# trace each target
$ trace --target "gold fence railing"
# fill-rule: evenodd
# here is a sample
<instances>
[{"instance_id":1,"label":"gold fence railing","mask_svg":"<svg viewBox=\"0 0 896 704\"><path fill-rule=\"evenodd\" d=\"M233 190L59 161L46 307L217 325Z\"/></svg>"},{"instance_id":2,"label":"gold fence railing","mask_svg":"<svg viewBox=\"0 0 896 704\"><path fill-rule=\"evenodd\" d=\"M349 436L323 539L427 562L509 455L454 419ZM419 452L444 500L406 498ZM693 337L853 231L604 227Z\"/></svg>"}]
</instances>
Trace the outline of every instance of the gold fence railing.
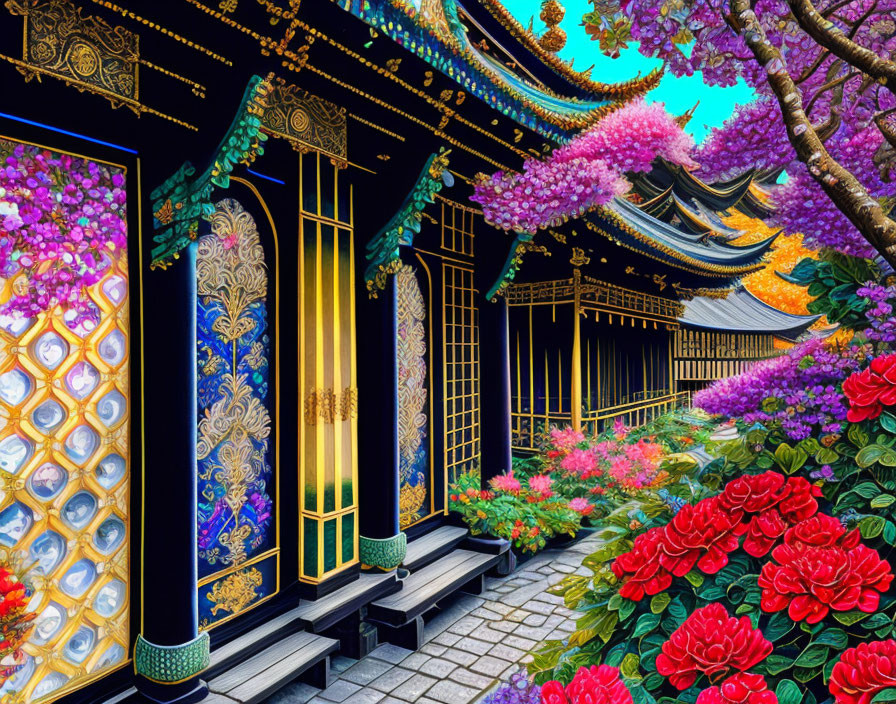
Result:
<instances>
[{"instance_id":1,"label":"gold fence railing","mask_svg":"<svg viewBox=\"0 0 896 704\"><path fill-rule=\"evenodd\" d=\"M581 420L581 429L587 436L602 432L619 418L628 427L638 427L665 413L690 403L691 391L682 391L676 392L666 391L659 395L653 394L647 395L593 411L583 409ZM572 424L572 412L535 413L522 411L518 412L511 412L512 446L514 450L533 451L538 449L537 436L552 426L564 427Z\"/></svg>"}]
</instances>

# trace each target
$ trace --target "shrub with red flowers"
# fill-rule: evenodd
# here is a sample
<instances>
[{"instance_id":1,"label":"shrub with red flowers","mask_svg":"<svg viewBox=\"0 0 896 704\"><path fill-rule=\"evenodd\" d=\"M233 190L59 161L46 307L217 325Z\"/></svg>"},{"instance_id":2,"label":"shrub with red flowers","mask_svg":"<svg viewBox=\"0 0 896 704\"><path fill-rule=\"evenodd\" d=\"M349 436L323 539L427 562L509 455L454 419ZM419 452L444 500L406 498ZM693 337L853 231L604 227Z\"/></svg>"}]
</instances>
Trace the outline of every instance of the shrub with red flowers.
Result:
<instances>
[{"instance_id":1,"label":"shrub with red flowers","mask_svg":"<svg viewBox=\"0 0 896 704\"><path fill-rule=\"evenodd\" d=\"M669 682L679 690L685 690L694 684L700 674L706 675L710 682L715 682L735 672L744 672L760 663L772 652L773 646L745 615L740 618L732 617L721 603L713 603L696 610L673 632L656 659L657 672L669 678Z\"/></svg>"},{"instance_id":2,"label":"shrub with red flowers","mask_svg":"<svg viewBox=\"0 0 896 704\"><path fill-rule=\"evenodd\" d=\"M580 668L569 684L564 687L558 680L547 681L541 688L542 704L633 704L632 694L620 677L619 668L604 665Z\"/></svg>"},{"instance_id":3,"label":"shrub with red flowers","mask_svg":"<svg viewBox=\"0 0 896 704\"><path fill-rule=\"evenodd\" d=\"M854 423L879 417L885 406L896 406L896 354L886 354L873 359L868 367L847 377L843 383L843 392L849 403L847 419Z\"/></svg>"},{"instance_id":4,"label":"shrub with red flowers","mask_svg":"<svg viewBox=\"0 0 896 704\"><path fill-rule=\"evenodd\" d=\"M721 704L789 704L824 700L829 676L833 688L839 653L871 636L895 636L896 596L892 593L893 571L873 534L851 528L829 513L820 488L805 477L770 470L756 474L743 474L721 486L719 493L684 507L665 524L603 548L583 562L593 570L592 578L571 575L551 591L564 597L567 606L582 612L575 632L565 641L547 642L529 667L537 682L552 679L568 681L581 665L597 662L620 668L637 704L652 704L656 700ZM859 668L855 656L841 676L841 691L864 691L848 681ZM873 693L860 704L869 704L878 681L871 677L868 691ZM896 647L892 673L896 679ZM802 700L808 690L815 699Z\"/></svg>"},{"instance_id":5,"label":"shrub with red flowers","mask_svg":"<svg viewBox=\"0 0 896 704\"><path fill-rule=\"evenodd\" d=\"M25 663L25 654L22 648L33 628L37 613L26 611L32 594L29 590L7 566L0 566L0 684L21 669Z\"/></svg>"},{"instance_id":6,"label":"shrub with red flowers","mask_svg":"<svg viewBox=\"0 0 896 704\"><path fill-rule=\"evenodd\" d=\"M838 662L833 665L829 682L829 690L836 704L870 704L876 695L884 690L896 687L896 640L864 642L843 652ZM893 701L892 697L888 697L885 701Z\"/></svg>"}]
</instances>

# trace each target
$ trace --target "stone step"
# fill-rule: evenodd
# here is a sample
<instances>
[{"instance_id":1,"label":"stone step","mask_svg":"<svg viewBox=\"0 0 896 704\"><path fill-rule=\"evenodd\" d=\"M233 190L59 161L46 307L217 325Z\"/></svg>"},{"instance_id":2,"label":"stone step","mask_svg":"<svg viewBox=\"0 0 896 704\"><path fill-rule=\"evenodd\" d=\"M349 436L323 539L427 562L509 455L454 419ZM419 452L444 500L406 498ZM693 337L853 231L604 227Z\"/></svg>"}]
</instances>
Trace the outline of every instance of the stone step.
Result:
<instances>
[{"instance_id":1,"label":"stone step","mask_svg":"<svg viewBox=\"0 0 896 704\"><path fill-rule=\"evenodd\" d=\"M412 572L428 565L449 552L467 537L468 533L467 528L454 526L443 526L409 542L407 548L407 553L401 566Z\"/></svg>"},{"instance_id":2,"label":"stone step","mask_svg":"<svg viewBox=\"0 0 896 704\"><path fill-rule=\"evenodd\" d=\"M282 639L253 656L245 659L208 682L209 690L213 695L221 695L241 704L255 704L262 701L292 681L299 679L323 690L329 685L329 655L338 649L339 641L304 631L300 631Z\"/></svg>"},{"instance_id":3,"label":"stone step","mask_svg":"<svg viewBox=\"0 0 896 704\"><path fill-rule=\"evenodd\" d=\"M361 574L352 582L316 600L302 600L297 608L291 612L297 617L305 629L316 634L327 629L353 613L358 611L372 601L398 591L401 587L395 572L383 574Z\"/></svg>"}]
</instances>

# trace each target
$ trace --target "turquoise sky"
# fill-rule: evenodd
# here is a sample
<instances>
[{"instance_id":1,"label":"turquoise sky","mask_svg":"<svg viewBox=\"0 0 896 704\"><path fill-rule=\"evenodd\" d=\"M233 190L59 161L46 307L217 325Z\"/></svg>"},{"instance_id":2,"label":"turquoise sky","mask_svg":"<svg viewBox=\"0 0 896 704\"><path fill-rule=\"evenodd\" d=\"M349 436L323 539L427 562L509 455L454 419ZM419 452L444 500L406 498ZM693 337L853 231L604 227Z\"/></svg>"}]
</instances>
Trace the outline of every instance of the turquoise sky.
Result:
<instances>
[{"instance_id":1,"label":"turquoise sky","mask_svg":"<svg viewBox=\"0 0 896 704\"><path fill-rule=\"evenodd\" d=\"M666 74L657 88L648 94L648 100L664 102L671 113L679 114L690 108L699 100L700 104L687 129L699 143L711 127L720 126L731 114L737 104L748 102L753 98L752 89L742 83L730 88L706 87L699 75L679 78ZM633 46L623 52L618 59L612 59L601 54L597 41L592 41L581 24L581 16L593 8L587 0L560 0L566 8L566 15L560 26L567 33L567 44L558 56L567 60L574 59L574 67L582 71L593 64L592 78L605 82L622 81L636 76L640 70L643 75L660 65L660 61L643 57ZM538 17L542 0L504 0L504 4L524 26L528 26L530 18L535 16L535 31L543 31L544 25Z\"/></svg>"}]
</instances>

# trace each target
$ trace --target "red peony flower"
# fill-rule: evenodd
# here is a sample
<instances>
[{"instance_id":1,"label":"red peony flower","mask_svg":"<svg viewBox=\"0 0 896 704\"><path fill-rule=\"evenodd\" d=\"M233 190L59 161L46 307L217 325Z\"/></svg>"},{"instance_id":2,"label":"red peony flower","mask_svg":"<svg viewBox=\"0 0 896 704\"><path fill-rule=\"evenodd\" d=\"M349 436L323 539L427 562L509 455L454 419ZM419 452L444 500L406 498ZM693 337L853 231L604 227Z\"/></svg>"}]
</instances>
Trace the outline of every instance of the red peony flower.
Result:
<instances>
[{"instance_id":1,"label":"red peony flower","mask_svg":"<svg viewBox=\"0 0 896 704\"><path fill-rule=\"evenodd\" d=\"M876 551L863 545L848 549L839 546L811 547L803 543L791 544L784 543L772 550L773 561L764 565L757 584L762 588L761 608L768 613L787 609L789 617L795 621L804 620L811 624L817 623L827 615L830 609L841 611L856 609L869 613L877 609L881 593L888 589L894 577L889 563L881 559Z\"/></svg>"},{"instance_id":2,"label":"red peony flower","mask_svg":"<svg viewBox=\"0 0 896 704\"><path fill-rule=\"evenodd\" d=\"M771 550L778 538L785 534L788 526L777 509L770 509L752 518L747 527L747 533L743 545L744 550L753 557L763 557Z\"/></svg>"},{"instance_id":3,"label":"red peony flower","mask_svg":"<svg viewBox=\"0 0 896 704\"><path fill-rule=\"evenodd\" d=\"M792 477L787 480L778 508L783 518L792 524L805 520L816 514L818 510L818 506L816 498L822 495L821 488L812 484L802 477Z\"/></svg>"},{"instance_id":4,"label":"red peony flower","mask_svg":"<svg viewBox=\"0 0 896 704\"><path fill-rule=\"evenodd\" d=\"M718 497L711 497L693 505L685 505L665 527L660 564L676 576L683 576L697 566L706 574L714 574L728 563L728 553L738 548L738 540L735 531L740 522L741 511L723 509Z\"/></svg>"},{"instance_id":5,"label":"red peony flower","mask_svg":"<svg viewBox=\"0 0 896 704\"><path fill-rule=\"evenodd\" d=\"M786 482L786 478L782 474L772 471L768 471L757 475L745 475L728 483L720 496L722 507L732 510L740 509L749 514L760 513L777 505L781 499L780 493Z\"/></svg>"},{"instance_id":6,"label":"red peony flower","mask_svg":"<svg viewBox=\"0 0 896 704\"><path fill-rule=\"evenodd\" d=\"M671 684L680 690L688 689L702 672L712 681L728 676L733 671L744 671L758 664L772 652L773 646L763 635L759 629L754 629L748 617L731 617L721 603L716 602L694 611L671 636L662 647L662 652L656 659L657 672L668 677Z\"/></svg>"},{"instance_id":7,"label":"red peony flower","mask_svg":"<svg viewBox=\"0 0 896 704\"><path fill-rule=\"evenodd\" d=\"M846 417L851 423L876 418L881 414L883 407L896 404L896 354L881 355L873 360L868 368L850 375L843 383L842 389L851 406Z\"/></svg>"},{"instance_id":8,"label":"red peony flower","mask_svg":"<svg viewBox=\"0 0 896 704\"><path fill-rule=\"evenodd\" d=\"M736 674L728 678L719 686L710 687L702 691L696 700L696 704L777 704L778 700L774 692L770 691L763 676L746 672Z\"/></svg>"},{"instance_id":9,"label":"red peony flower","mask_svg":"<svg viewBox=\"0 0 896 704\"><path fill-rule=\"evenodd\" d=\"M833 668L829 682L829 690L834 697L836 704L868 704L877 692L887 688L896 686L896 640L862 642L856 647L845 650Z\"/></svg>"},{"instance_id":10,"label":"red peony flower","mask_svg":"<svg viewBox=\"0 0 896 704\"><path fill-rule=\"evenodd\" d=\"M559 681L548 681L542 686L541 695L543 704L633 704L632 695L621 679L618 668L605 665L580 668L565 690Z\"/></svg>"},{"instance_id":11,"label":"red peony flower","mask_svg":"<svg viewBox=\"0 0 896 704\"><path fill-rule=\"evenodd\" d=\"M839 520L826 514L819 513L789 528L784 535L784 542L795 547L803 546L810 547L826 547L837 546L847 549L851 549L857 546L860 540L859 530L848 531Z\"/></svg>"},{"instance_id":12,"label":"red peony flower","mask_svg":"<svg viewBox=\"0 0 896 704\"><path fill-rule=\"evenodd\" d=\"M664 529L656 526L636 538L632 550L617 557L612 564L612 571L619 580L625 580L619 591L620 596L639 602L646 594L653 595L663 591L671 585L672 575L660 565L661 542L663 539Z\"/></svg>"}]
</instances>

